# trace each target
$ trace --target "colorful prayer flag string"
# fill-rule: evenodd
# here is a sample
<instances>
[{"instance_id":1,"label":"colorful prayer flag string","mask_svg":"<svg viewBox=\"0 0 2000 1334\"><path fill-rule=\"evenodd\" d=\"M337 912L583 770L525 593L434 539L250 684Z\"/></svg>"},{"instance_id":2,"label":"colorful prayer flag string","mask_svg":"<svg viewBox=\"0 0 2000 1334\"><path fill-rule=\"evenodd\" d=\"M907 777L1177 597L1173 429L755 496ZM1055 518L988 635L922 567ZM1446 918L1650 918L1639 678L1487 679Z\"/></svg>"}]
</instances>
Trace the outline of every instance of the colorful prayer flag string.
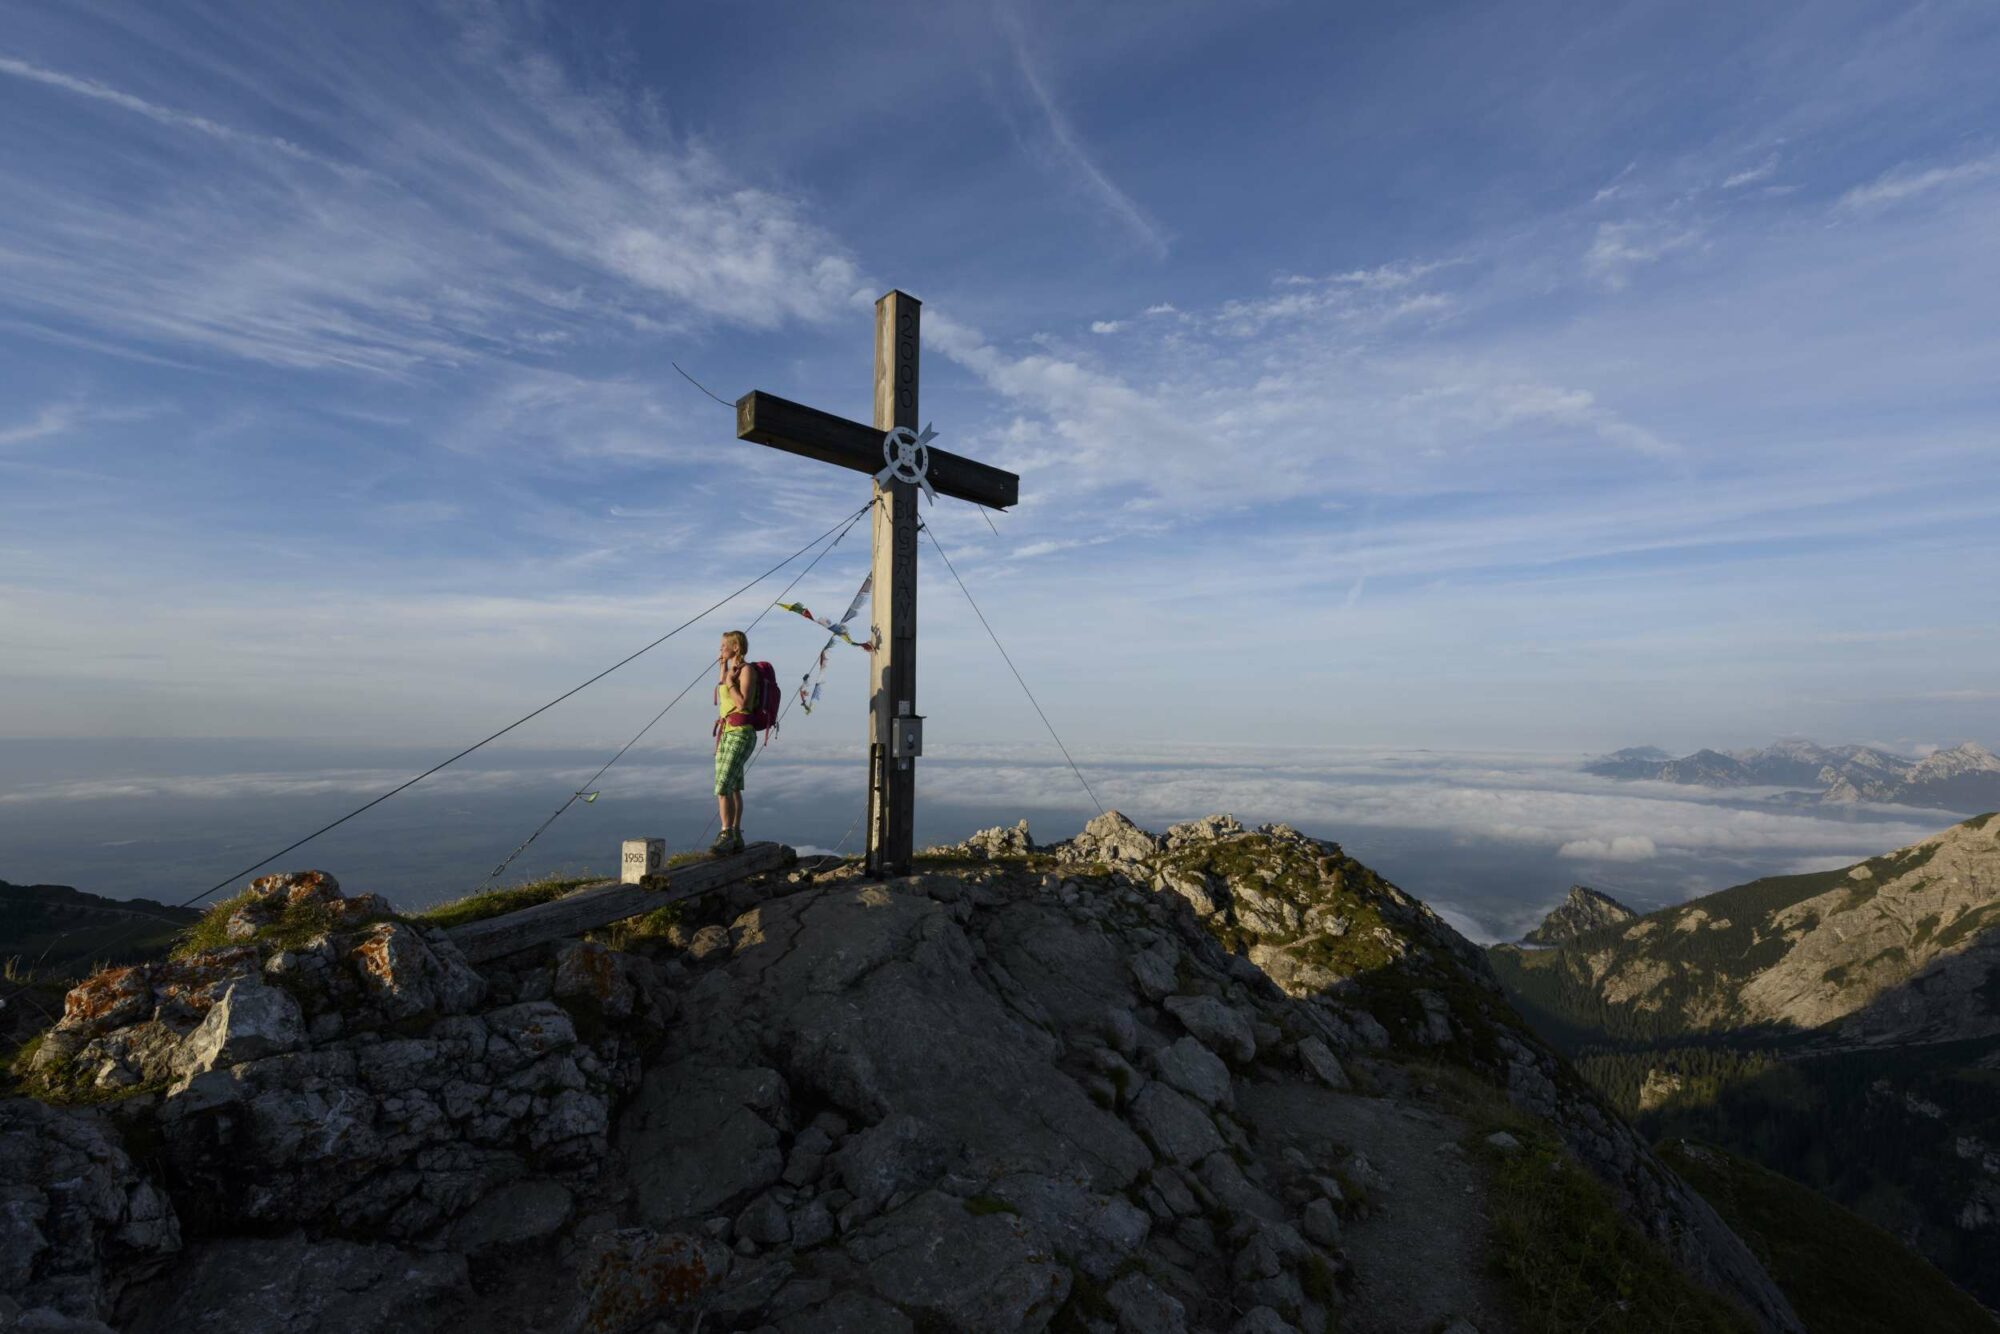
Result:
<instances>
[{"instance_id":1,"label":"colorful prayer flag string","mask_svg":"<svg viewBox=\"0 0 2000 1334\"><path fill-rule=\"evenodd\" d=\"M803 603L777 603L778 608L793 612L829 630L831 635L818 654L814 666L803 675L798 690L798 700L803 711L810 714L814 703L819 699L831 647L837 639L872 653L872 641L854 641L846 626L858 612L872 587L872 572L865 577L842 617L838 622L815 616Z\"/></svg>"},{"instance_id":2,"label":"colorful prayer flag string","mask_svg":"<svg viewBox=\"0 0 2000 1334\"><path fill-rule=\"evenodd\" d=\"M817 616L803 603L789 603L781 602L774 604L780 609L792 612L829 630L834 637L861 648L872 650L872 643L863 641L853 641L846 626L858 612L862 602L867 596L872 586L872 571L864 580L842 617L836 621Z\"/></svg>"}]
</instances>

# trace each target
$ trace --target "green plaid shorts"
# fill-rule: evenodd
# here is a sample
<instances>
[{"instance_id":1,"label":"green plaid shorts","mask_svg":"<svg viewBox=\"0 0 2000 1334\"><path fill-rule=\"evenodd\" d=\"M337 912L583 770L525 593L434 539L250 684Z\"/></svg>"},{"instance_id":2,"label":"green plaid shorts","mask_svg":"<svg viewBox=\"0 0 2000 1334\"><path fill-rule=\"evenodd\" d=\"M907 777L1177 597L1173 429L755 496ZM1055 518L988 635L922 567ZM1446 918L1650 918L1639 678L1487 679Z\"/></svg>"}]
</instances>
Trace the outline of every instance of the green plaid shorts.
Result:
<instances>
[{"instance_id":1,"label":"green plaid shorts","mask_svg":"<svg viewBox=\"0 0 2000 1334\"><path fill-rule=\"evenodd\" d=\"M749 727L725 727L720 734L715 754L715 794L719 796L741 792L744 787L745 770L756 745L756 729Z\"/></svg>"}]
</instances>

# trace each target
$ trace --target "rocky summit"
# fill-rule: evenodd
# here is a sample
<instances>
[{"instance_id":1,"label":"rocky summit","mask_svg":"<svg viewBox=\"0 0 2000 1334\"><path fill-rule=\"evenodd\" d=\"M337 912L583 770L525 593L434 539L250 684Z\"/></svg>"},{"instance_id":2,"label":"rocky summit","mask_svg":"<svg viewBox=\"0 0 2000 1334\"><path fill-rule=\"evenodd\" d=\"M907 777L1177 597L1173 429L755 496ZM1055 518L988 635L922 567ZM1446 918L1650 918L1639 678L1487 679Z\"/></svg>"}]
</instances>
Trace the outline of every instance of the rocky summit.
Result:
<instances>
[{"instance_id":1,"label":"rocky summit","mask_svg":"<svg viewBox=\"0 0 2000 1334\"><path fill-rule=\"evenodd\" d=\"M1548 914L1539 925L1522 937L1523 943L1533 945L1555 945L1604 927L1632 920L1638 915L1634 911L1607 895L1582 885L1572 885L1564 901Z\"/></svg>"},{"instance_id":2,"label":"rocky summit","mask_svg":"<svg viewBox=\"0 0 2000 1334\"><path fill-rule=\"evenodd\" d=\"M1784 1294L1721 1218L1512 1014L1478 951L1423 906L1324 840L1217 816L1153 835L1112 813L1063 844L1037 845L1024 823L921 855L917 875L873 882L846 863L799 864L603 932L471 967L441 931L312 872L261 880L176 958L101 973L70 993L63 1018L18 1065L31 1093L0 1105L0 1310L29 1329L286 1331L447 1330L852 1332L1062 1330L1106 1334L1545 1329L1801 1329Z\"/></svg>"}]
</instances>

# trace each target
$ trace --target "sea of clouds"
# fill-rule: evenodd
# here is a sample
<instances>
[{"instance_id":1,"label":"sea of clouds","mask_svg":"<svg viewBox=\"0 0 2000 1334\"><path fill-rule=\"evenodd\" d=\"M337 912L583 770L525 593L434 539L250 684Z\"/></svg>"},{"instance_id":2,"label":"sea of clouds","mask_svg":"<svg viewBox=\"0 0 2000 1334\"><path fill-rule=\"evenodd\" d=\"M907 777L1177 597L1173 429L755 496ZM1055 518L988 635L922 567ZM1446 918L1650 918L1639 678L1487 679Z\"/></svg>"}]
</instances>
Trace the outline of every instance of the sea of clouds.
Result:
<instances>
[{"instance_id":1,"label":"sea of clouds","mask_svg":"<svg viewBox=\"0 0 2000 1334\"><path fill-rule=\"evenodd\" d=\"M1585 775L1579 755L1338 748L1133 747L1078 756L1081 779L1051 746L942 746L921 762L919 842L954 841L978 828L1025 818L1042 841L1069 837L1103 804L1152 829L1213 812L1231 812L1248 825L1277 820L1333 841L1429 903L1473 940L1516 938L1575 883L1591 884L1644 911L1760 876L1834 867L1908 843L1954 822L1951 812L1777 804L1774 789L1709 790ZM0 880L62 883L113 896L186 900L427 767L441 757L405 749L211 742L35 743L13 747L0 766ZM608 873L623 837L666 836L675 847L696 846L713 832L708 755L702 750L639 749L594 782L607 751L492 749L450 768L275 862L273 868L319 867L413 908L475 889L570 793L589 787L598 800L575 803L505 869L501 884L555 871ZM747 834L817 850L857 850L865 771L855 747L780 741L752 769Z\"/></svg>"}]
</instances>

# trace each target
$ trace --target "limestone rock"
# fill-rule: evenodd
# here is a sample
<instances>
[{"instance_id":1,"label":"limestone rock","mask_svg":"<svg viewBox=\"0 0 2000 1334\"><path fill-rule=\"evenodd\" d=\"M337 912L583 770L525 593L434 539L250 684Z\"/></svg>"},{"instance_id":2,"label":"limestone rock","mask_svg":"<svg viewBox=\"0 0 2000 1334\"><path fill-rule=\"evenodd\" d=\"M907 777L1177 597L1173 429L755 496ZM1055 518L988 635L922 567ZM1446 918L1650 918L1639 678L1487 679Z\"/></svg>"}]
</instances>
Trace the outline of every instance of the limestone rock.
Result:
<instances>
[{"instance_id":1,"label":"limestone rock","mask_svg":"<svg viewBox=\"0 0 2000 1334\"><path fill-rule=\"evenodd\" d=\"M1080 862L1095 861L1113 864L1146 862L1159 852L1159 841L1116 810L1105 813L1087 823L1082 832L1067 844L1061 845L1059 855L1063 860Z\"/></svg>"},{"instance_id":2,"label":"limestone rock","mask_svg":"<svg viewBox=\"0 0 2000 1334\"><path fill-rule=\"evenodd\" d=\"M1107 1281L1144 1242L1151 1228L1150 1216L1120 1196L1095 1194L1079 1183L1033 1174L1017 1174L994 1182L990 1193L1013 1208L1051 1242L1058 1253L1070 1257L1085 1274L1098 1281Z\"/></svg>"},{"instance_id":3,"label":"limestone rock","mask_svg":"<svg viewBox=\"0 0 2000 1334\"><path fill-rule=\"evenodd\" d=\"M1105 1299L1117 1315L1119 1334L1184 1334L1186 1327L1185 1307L1142 1273L1133 1273L1121 1278L1106 1291Z\"/></svg>"},{"instance_id":4,"label":"limestone rock","mask_svg":"<svg viewBox=\"0 0 2000 1334\"><path fill-rule=\"evenodd\" d=\"M1269 1224L1276 1224L1286 1217L1286 1212L1276 1199L1249 1181L1228 1151L1209 1153L1198 1165L1197 1180L1210 1197L1240 1219L1257 1219ZM1286 1239L1284 1248L1287 1254L1294 1248L1291 1239Z\"/></svg>"},{"instance_id":5,"label":"limestone rock","mask_svg":"<svg viewBox=\"0 0 2000 1334\"><path fill-rule=\"evenodd\" d=\"M878 1206L899 1191L913 1192L932 1183L944 1169L954 1148L937 1128L916 1117L899 1113L852 1137L832 1159L846 1189L856 1197Z\"/></svg>"},{"instance_id":6,"label":"limestone rock","mask_svg":"<svg viewBox=\"0 0 2000 1334\"><path fill-rule=\"evenodd\" d=\"M932 1190L852 1234L843 1245L848 1255L862 1266L865 1280L878 1296L905 1310L926 1315L966 1334L1006 1334L1042 1327L1069 1296L1070 1273L1055 1257L1046 1239L1021 1217L1007 1213L974 1214L958 1199Z\"/></svg>"},{"instance_id":7,"label":"limestone rock","mask_svg":"<svg viewBox=\"0 0 2000 1334\"><path fill-rule=\"evenodd\" d=\"M1230 1073L1225 1063L1193 1036L1185 1036L1155 1053L1155 1068L1159 1078L1210 1107L1228 1109L1234 1105Z\"/></svg>"},{"instance_id":8,"label":"limestone rock","mask_svg":"<svg viewBox=\"0 0 2000 1334\"><path fill-rule=\"evenodd\" d=\"M230 940L248 940L292 911L300 909L318 909L330 926L390 913L390 904L374 894L345 897L334 877L324 871L310 870L269 875L251 881L223 926L225 934Z\"/></svg>"},{"instance_id":9,"label":"limestone rock","mask_svg":"<svg viewBox=\"0 0 2000 1334\"><path fill-rule=\"evenodd\" d=\"M377 922L276 951L266 935L239 957L105 984L69 1035L120 1079L261 987L299 999L307 1035L287 1049L192 1074L171 1096L143 1093L128 1114L216 1229L261 1233L242 1266L309 1330L346 1318L318 1293L350 1282L360 1312L407 1299L415 1329L442 1319L494 1323L493 1305L535 1288L540 1327L644 1332L688 1326L768 1332L1044 1329L1084 1275L1094 1296L1068 1310L1094 1333L1228 1327L1246 1310L1319 1332L1328 1314L1300 1286L1342 1241L1329 1164L1375 1182L1347 1119L1400 1115L1395 1092L1365 1100L1328 1093L1371 1045L1409 1050L1440 1030L1497 1052L1512 1094L1610 1185L1629 1214L1721 1290L1747 1293L1768 1330L1791 1330L1781 1304L1755 1303L1762 1270L1620 1122L1565 1080L1553 1056L1481 1008L1499 1005L1470 948L1418 904L1325 844L1274 825L1253 833L1219 817L1156 839L1107 820L1080 842L1109 872L1071 880L998 857L969 868L873 883L825 866L807 880L738 886L691 904L684 931L714 943L700 966L647 962L579 943L487 965L475 990L453 988L453 950L424 931ZM1371 990L1333 984L1289 995L1219 943L1252 933L1246 912L1300 934L1305 959L1362 959L1415 1001L1369 1015ZM205 1257L159 1285L148 1319L170 1310L187 1328L238 1308ZM291 1259L332 1279L268 1274L288 1227L378 1243ZM1199 868L1220 921L1199 921L1187 893L1157 879L1168 866ZM1410 1164L1390 1153L1401 1189L1384 1199L1385 1218L1421 1195ZM475 1257L484 1293L468 1296L439 1248ZM107 1310L116 1264L76 1278ZM27 1217L0 1185L0 1228ZM1271 1105L1312 1111L1272 1121Z\"/></svg>"},{"instance_id":10,"label":"limestone rock","mask_svg":"<svg viewBox=\"0 0 2000 1334\"><path fill-rule=\"evenodd\" d=\"M740 1240L746 1239L758 1247L765 1248L783 1244L791 1239L791 1223L783 1202L771 1193L766 1192L755 1199L734 1219L732 1232Z\"/></svg>"},{"instance_id":11,"label":"limestone rock","mask_svg":"<svg viewBox=\"0 0 2000 1334\"><path fill-rule=\"evenodd\" d=\"M0 1291L30 1309L45 1307L76 1320L107 1319L118 1290L173 1258L182 1245L178 1220L168 1198L137 1171L109 1123L98 1112L51 1107L22 1097L0 1101Z\"/></svg>"},{"instance_id":12,"label":"limestone rock","mask_svg":"<svg viewBox=\"0 0 2000 1334\"><path fill-rule=\"evenodd\" d=\"M39 1307L23 1312L12 1309L13 1305L8 1298L0 1297L0 1328L15 1334L119 1334L111 1326L99 1320L71 1317L52 1307Z\"/></svg>"},{"instance_id":13,"label":"limestone rock","mask_svg":"<svg viewBox=\"0 0 2000 1334\"><path fill-rule=\"evenodd\" d=\"M484 997L485 982L441 932L425 933L403 922L383 922L372 926L348 947L347 956L364 987L379 1008L391 1018L402 1019L430 1013L446 1015L469 1013Z\"/></svg>"},{"instance_id":14,"label":"limestone rock","mask_svg":"<svg viewBox=\"0 0 2000 1334\"><path fill-rule=\"evenodd\" d=\"M775 1183L785 1167L776 1121L782 1121L787 1097L783 1079L769 1069L717 1068L689 1060L649 1071L623 1135L641 1218L660 1226L703 1216L732 1201Z\"/></svg>"},{"instance_id":15,"label":"limestone rock","mask_svg":"<svg viewBox=\"0 0 2000 1334\"><path fill-rule=\"evenodd\" d=\"M959 844L925 850L932 853L989 858L1019 857L1038 851L1026 819L1022 819L1014 827L998 826L978 831Z\"/></svg>"},{"instance_id":16,"label":"limestone rock","mask_svg":"<svg viewBox=\"0 0 2000 1334\"><path fill-rule=\"evenodd\" d=\"M1217 842L1245 832L1243 826L1232 815L1216 814L1169 827L1162 842L1168 851L1177 851L1195 844Z\"/></svg>"},{"instance_id":17,"label":"limestone rock","mask_svg":"<svg viewBox=\"0 0 2000 1334\"><path fill-rule=\"evenodd\" d=\"M148 1302L128 1328L131 1334L173 1334L193 1330L226 1330L233 1334L367 1334L388 1328L419 1333L452 1329L446 1306L468 1295L465 1260L449 1253L417 1253L386 1245L336 1240L314 1241L297 1235L276 1239L231 1238L200 1244L173 1274L164 1292Z\"/></svg>"},{"instance_id":18,"label":"limestone rock","mask_svg":"<svg viewBox=\"0 0 2000 1334\"><path fill-rule=\"evenodd\" d=\"M1192 1164L1225 1146L1214 1124L1198 1105L1175 1090L1159 1082L1148 1084L1133 1102L1131 1112L1133 1123L1152 1144L1161 1157L1176 1164Z\"/></svg>"},{"instance_id":19,"label":"limestone rock","mask_svg":"<svg viewBox=\"0 0 2000 1334\"><path fill-rule=\"evenodd\" d=\"M619 1331L634 1328L651 1319L671 1318L697 1306L720 1286L733 1262L727 1250L707 1238L676 1232L662 1234L641 1227L603 1232L589 1240L578 1268L578 1281L587 1301L583 1327L590 1330Z\"/></svg>"},{"instance_id":20,"label":"limestone rock","mask_svg":"<svg viewBox=\"0 0 2000 1334\"><path fill-rule=\"evenodd\" d=\"M1253 1061L1256 1054L1256 1037L1249 1017L1214 997L1175 995L1165 998L1164 1005L1193 1035L1212 1051L1238 1063Z\"/></svg>"},{"instance_id":21,"label":"limestone rock","mask_svg":"<svg viewBox=\"0 0 2000 1334\"><path fill-rule=\"evenodd\" d=\"M1131 956L1129 967L1140 992L1146 999L1156 1001L1172 993L1178 985L1179 953L1170 942L1163 940Z\"/></svg>"},{"instance_id":22,"label":"limestone rock","mask_svg":"<svg viewBox=\"0 0 2000 1334\"><path fill-rule=\"evenodd\" d=\"M1178 894L1203 918L1217 915L1227 902L1226 891L1214 878L1201 871L1178 867L1165 867L1158 875L1157 882L1160 887Z\"/></svg>"},{"instance_id":23,"label":"limestone rock","mask_svg":"<svg viewBox=\"0 0 2000 1334\"><path fill-rule=\"evenodd\" d=\"M92 976L67 992L63 1017L48 1031L31 1064L36 1073L50 1073L77 1056L93 1041L126 1031L127 1036L92 1058L98 1061L114 1060L134 1066L135 1080L164 1077L171 1072L171 1056L150 1062L139 1059L142 1044L156 1056L169 1052L173 1041L194 1028L234 981L256 976L260 961L255 947L243 946L177 959L109 969ZM133 1042L130 1026L153 1023L156 1037L143 1044Z\"/></svg>"},{"instance_id":24,"label":"limestone rock","mask_svg":"<svg viewBox=\"0 0 2000 1334\"><path fill-rule=\"evenodd\" d=\"M795 1250L804 1251L823 1244L834 1235L834 1222L826 1203L821 1200L815 1200L796 1210L789 1219L791 1244Z\"/></svg>"},{"instance_id":25,"label":"limestone rock","mask_svg":"<svg viewBox=\"0 0 2000 1334\"><path fill-rule=\"evenodd\" d=\"M174 1064L184 1080L198 1074L297 1049L306 1041L304 1018L296 1001L282 990L249 978L233 982L198 1027L183 1040Z\"/></svg>"},{"instance_id":26,"label":"limestone rock","mask_svg":"<svg viewBox=\"0 0 2000 1334\"><path fill-rule=\"evenodd\" d=\"M836 1293L828 1300L812 1309L791 1314L777 1324L778 1334L914 1334L914 1327L904 1315L893 1307L868 1294L849 1289Z\"/></svg>"},{"instance_id":27,"label":"limestone rock","mask_svg":"<svg viewBox=\"0 0 2000 1334\"><path fill-rule=\"evenodd\" d=\"M1558 944L1601 928L1633 920L1638 916L1634 911L1605 894L1581 885L1572 885L1563 903L1548 913L1539 925L1522 937L1523 943L1545 945Z\"/></svg>"},{"instance_id":28,"label":"limestone rock","mask_svg":"<svg viewBox=\"0 0 2000 1334\"><path fill-rule=\"evenodd\" d=\"M1319 1246L1330 1248L1338 1246L1340 1230L1339 1218L1331 1201L1323 1197L1309 1201L1302 1214L1302 1228L1306 1237Z\"/></svg>"},{"instance_id":29,"label":"limestone rock","mask_svg":"<svg viewBox=\"0 0 2000 1334\"><path fill-rule=\"evenodd\" d=\"M571 1217L572 1192L558 1182L546 1179L517 1181L488 1193L454 1223L451 1232L451 1248L474 1259L492 1251L543 1240L555 1234Z\"/></svg>"},{"instance_id":30,"label":"limestone rock","mask_svg":"<svg viewBox=\"0 0 2000 1334\"><path fill-rule=\"evenodd\" d=\"M782 1053L787 1083L854 1120L874 1124L900 1113L923 1120L966 1153L997 1164L1086 1177L1097 1190L1120 1189L1151 1161L1142 1143L1114 1114L1094 1104L1074 1079L1050 1072L1059 1045L1046 1026L1055 1016L1023 1011L1019 998L1033 999L1027 982L1003 980L994 951L982 962L959 919L972 905L941 903L920 890L851 883L813 889L759 905L756 941L739 947L728 962L685 993L674 1039L746 1062L756 1053ZM1114 996L1129 1000L1129 991L1108 975L1125 967L1120 953L1102 946L1103 936L1065 916L1059 923L1028 902L1012 901L989 911L1001 921L1016 922L1039 956L1060 948L1064 992L1044 987L1045 965L1026 953L1007 956L1062 1015L1093 1026Z\"/></svg>"},{"instance_id":31,"label":"limestone rock","mask_svg":"<svg viewBox=\"0 0 2000 1334\"><path fill-rule=\"evenodd\" d=\"M594 942L577 941L566 945L557 956L552 986L556 998L585 998L608 1018L623 1018L631 1015L638 1000L638 992L630 974L629 957Z\"/></svg>"},{"instance_id":32,"label":"limestone rock","mask_svg":"<svg viewBox=\"0 0 2000 1334\"><path fill-rule=\"evenodd\" d=\"M709 925L695 932L688 943L687 950L688 956L700 962L724 953L730 949L730 938L727 928L717 925Z\"/></svg>"},{"instance_id":33,"label":"limestone rock","mask_svg":"<svg viewBox=\"0 0 2000 1334\"><path fill-rule=\"evenodd\" d=\"M1309 1037L1300 1041L1297 1050L1301 1065L1319 1081L1331 1088L1344 1090L1351 1087L1351 1082L1343 1066L1323 1041L1316 1037Z\"/></svg>"}]
</instances>

